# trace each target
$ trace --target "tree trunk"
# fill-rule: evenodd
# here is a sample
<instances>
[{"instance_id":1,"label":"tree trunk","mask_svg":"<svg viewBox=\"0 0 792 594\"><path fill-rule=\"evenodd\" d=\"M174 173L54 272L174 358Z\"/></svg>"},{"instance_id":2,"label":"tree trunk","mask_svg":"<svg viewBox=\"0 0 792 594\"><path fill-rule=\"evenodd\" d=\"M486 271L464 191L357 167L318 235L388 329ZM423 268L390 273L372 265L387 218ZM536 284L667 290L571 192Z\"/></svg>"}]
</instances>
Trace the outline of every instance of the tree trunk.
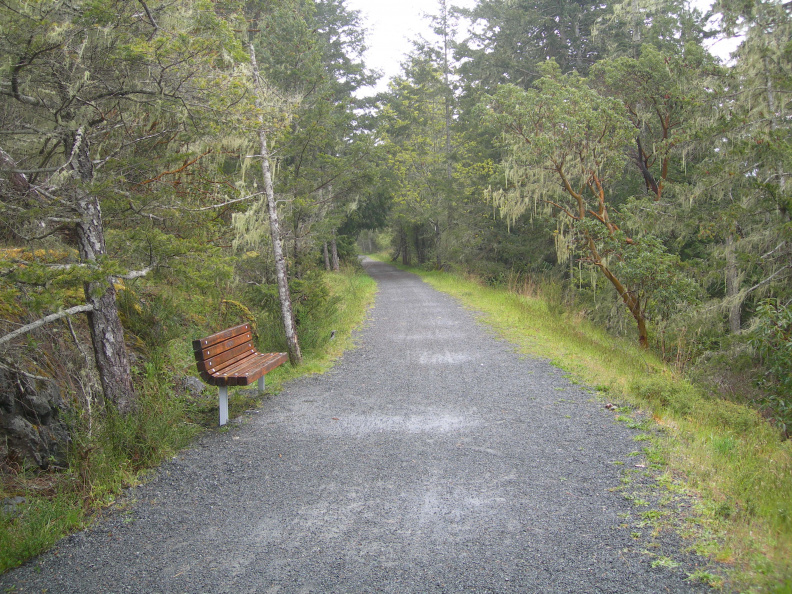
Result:
<instances>
[{"instance_id":1,"label":"tree trunk","mask_svg":"<svg viewBox=\"0 0 792 594\"><path fill-rule=\"evenodd\" d=\"M131 368L124 341L123 329L118 313L116 299L116 290L110 279L84 283L84 291L87 303L94 309L87 313L92 340L96 366L99 374L105 399L114 404L120 413L127 414L134 409L136 399L131 378ZM76 226L79 253L81 261L89 264L94 263L106 253L100 206L98 200L92 196L86 196L78 201L77 208L82 220Z\"/></svg>"},{"instance_id":2,"label":"tree trunk","mask_svg":"<svg viewBox=\"0 0 792 594\"><path fill-rule=\"evenodd\" d=\"M121 414L127 414L135 408L136 399L131 378L131 368L124 340L124 334L117 307L116 290L110 278L103 281L84 282L84 292L87 303L94 308L88 315L96 366L99 374L105 400L113 403ZM106 248L100 204L97 198L90 194L81 194L74 206L79 218L76 228L78 247L81 262L94 266L106 253ZM71 166L77 173L84 184L89 184L93 179L93 165L85 129L80 127L70 140L72 148Z\"/></svg>"},{"instance_id":3,"label":"tree trunk","mask_svg":"<svg viewBox=\"0 0 792 594\"><path fill-rule=\"evenodd\" d=\"M741 311L742 301L739 297L740 282L734 248L734 236L730 233L727 238L726 243L726 268L725 272L726 280L726 296L729 315L729 327L730 333L735 334L739 332L741 328Z\"/></svg>"},{"instance_id":4,"label":"tree trunk","mask_svg":"<svg viewBox=\"0 0 792 594\"><path fill-rule=\"evenodd\" d=\"M769 119L769 129L771 137L773 143L772 136L778 126L779 117L776 111L775 91L772 78L770 74L769 57L763 56L763 65L766 82L766 96ZM779 182L780 193L783 197L786 185L786 177L780 159L776 164L776 172ZM787 212L785 206L781 206L781 210L785 220L789 220L789 212Z\"/></svg>"},{"instance_id":5,"label":"tree trunk","mask_svg":"<svg viewBox=\"0 0 792 594\"><path fill-rule=\"evenodd\" d=\"M259 139L261 154L261 163L262 173L265 190L275 266L282 317L290 361L292 365L299 365L303 361L298 339L289 290L285 259L282 246L277 209L271 175L268 148L263 111L260 117ZM256 93L256 106L258 110L263 110L263 103L264 93L261 87L260 77L253 45L249 43L249 51Z\"/></svg>"},{"instance_id":6,"label":"tree trunk","mask_svg":"<svg viewBox=\"0 0 792 594\"><path fill-rule=\"evenodd\" d=\"M452 107L451 103L453 94L450 84L449 41L448 12L446 0L442 0L441 5L442 17L444 89L444 105L445 117L444 126L445 144L446 178L448 185L446 190L450 193L446 197L447 208L446 212L447 218L447 229L451 229L453 201L451 197L453 190L453 172L451 156L452 152L451 134L452 118ZM442 270L442 240L439 218L435 224L436 244L436 270Z\"/></svg>"},{"instance_id":7,"label":"tree trunk","mask_svg":"<svg viewBox=\"0 0 792 594\"><path fill-rule=\"evenodd\" d=\"M402 259L402 264L406 266L411 265L411 258L409 242L407 236L407 234L403 227L400 227L400 248Z\"/></svg>"},{"instance_id":8,"label":"tree trunk","mask_svg":"<svg viewBox=\"0 0 792 594\"><path fill-rule=\"evenodd\" d=\"M645 315L640 300L628 290L614 274L610 270L601 259L593 239L589 237L587 238L589 251L592 255L593 263L599 268L614 287L624 303L636 321L639 341L640 346L645 349L649 348L648 336L648 332Z\"/></svg>"},{"instance_id":9,"label":"tree trunk","mask_svg":"<svg viewBox=\"0 0 792 594\"><path fill-rule=\"evenodd\" d=\"M435 223L435 232L436 266L436 270L442 270L442 245L441 247L442 240L442 236L441 229L439 223Z\"/></svg>"},{"instance_id":10,"label":"tree trunk","mask_svg":"<svg viewBox=\"0 0 792 594\"><path fill-rule=\"evenodd\" d=\"M330 271L331 267L328 248L328 243L325 241L323 245L323 252L325 267L326 271Z\"/></svg>"},{"instance_id":11,"label":"tree trunk","mask_svg":"<svg viewBox=\"0 0 792 594\"><path fill-rule=\"evenodd\" d=\"M294 278L299 279L301 278L299 259L299 252L298 233L299 225L298 218L295 216L293 230L294 235L293 244L293 265L292 270Z\"/></svg>"},{"instance_id":12,"label":"tree trunk","mask_svg":"<svg viewBox=\"0 0 792 594\"><path fill-rule=\"evenodd\" d=\"M632 30L633 54L633 58L637 60L640 56L641 34L641 17L639 0L633 0L631 6L632 11L631 11L633 31Z\"/></svg>"},{"instance_id":13,"label":"tree trunk","mask_svg":"<svg viewBox=\"0 0 792 594\"><path fill-rule=\"evenodd\" d=\"M416 254L419 265L423 265L426 261L426 251L425 247L422 233L422 229L416 224L413 228L414 246L415 244Z\"/></svg>"},{"instance_id":14,"label":"tree trunk","mask_svg":"<svg viewBox=\"0 0 792 594\"><path fill-rule=\"evenodd\" d=\"M630 312L633 316L637 326L638 336L640 346L644 349L649 349L648 332L645 315L640 303L622 284L602 262L599 267L617 291Z\"/></svg>"},{"instance_id":15,"label":"tree trunk","mask_svg":"<svg viewBox=\"0 0 792 594\"><path fill-rule=\"evenodd\" d=\"M337 244L336 240L335 231L333 231L331 242L332 271L337 272L340 270L340 266L337 248Z\"/></svg>"}]
</instances>

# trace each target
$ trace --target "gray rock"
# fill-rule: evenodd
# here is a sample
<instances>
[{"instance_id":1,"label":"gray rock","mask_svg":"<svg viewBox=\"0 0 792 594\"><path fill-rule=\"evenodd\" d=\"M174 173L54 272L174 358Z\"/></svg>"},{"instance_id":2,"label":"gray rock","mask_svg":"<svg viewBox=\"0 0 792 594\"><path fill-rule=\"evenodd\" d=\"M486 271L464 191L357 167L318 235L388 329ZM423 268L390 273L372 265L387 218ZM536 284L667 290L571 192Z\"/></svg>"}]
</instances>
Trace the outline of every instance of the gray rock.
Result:
<instances>
[{"instance_id":1,"label":"gray rock","mask_svg":"<svg viewBox=\"0 0 792 594\"><path fill-rule=\"evenodd\" d=\"M67 408L57 385L51 381L36 380L12 371L0 369L0 465L12 463L23 466L33 464L42 469L46 469L53 463L59 466L66 466L66 447L70 438L68 428L61 416L61 412Z\"/></svg>"},{"instance_id":2,"label":"gray rock","mask_svg":"<svg viewBox=\"0 0 792 594\"><path fill-rule=\"evenodd\" d=\"M195 396L199 396L203 394L206 390L206 386L199 378L192 376L186 376L181 381L181 386L183 390L187 391L190 395Z\"/></svg>"},{"instance_id":3,"label":"gray rock","mask_svg":"<svg viewBox=\"0 0 792 594\"><path fill-rule=\"evenodd\" d=\"M11 517L16 517L21 513L20 506L26 503L26 499L24 497L18 496L3 499L0 503L0 510L4 516Z\"/></svg>"}]
</instances>

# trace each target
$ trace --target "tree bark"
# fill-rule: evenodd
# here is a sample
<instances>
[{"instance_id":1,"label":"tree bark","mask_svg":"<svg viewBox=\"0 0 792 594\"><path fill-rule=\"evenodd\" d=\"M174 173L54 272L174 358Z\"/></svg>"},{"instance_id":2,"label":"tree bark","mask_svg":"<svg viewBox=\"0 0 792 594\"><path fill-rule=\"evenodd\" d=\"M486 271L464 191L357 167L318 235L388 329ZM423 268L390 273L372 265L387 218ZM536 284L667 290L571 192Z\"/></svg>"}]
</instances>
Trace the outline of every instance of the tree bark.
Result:
<instances>
[{"instance_id":1,"label":"tree bark","mask_svg":"<svg viewBox=\"0 0 792 594\"><path fill-rule=\"evenodd\" d=\"M326 271L330 271L331 267L328 248L328 243L325 241L323 245L323 252L325 267Z\"/></svg>"},{"instance_id":2,"label":"tree bark","mask_svg":"<svg viewBox=\"0 0 792 594\"><path fill-rule=\"evenodd\" d=\"M260 123L259 134L262 173L265 190L275 264L279 298L290 363L295 366L301 364L302 356L299 344L290 296L286 266L283 250L276 204L270 168L269 156L263 111L259 116ZM256 94L256 108L262 111L264 94L261 84L260 77L253 44L249 43L249 50Z\"/></svg>"},{"instance_id":3,"label":"tree bark","mask_svg":"<svg viewBox=\"0 0 792 594\"><path fill-rule=\"evenodd\" d=\"M735 252L734 249L734 236L730 233L726 240L726 268L725 272L726 280L726 293L729 315L729 327L730 333L735 334L739 332L741 328L741 313L742 299L739 299L740 285Z\"/></svg>"},{"instance_id":4,"label":"tree bark","mask_svg":"<svg viewBox=\"0 0 792 594\"><path fill-rule=\"evenodd\" d=\"M604 275L614 287L636 322L640 347L645 349L649 349L648 332L644 311L640 299L627 289L617 277L612 272L602 260L595 245L593 238L587 237L589 251L592 255L593 263L602 271Z\"/></svg>"},{"instance_id":5,"label":"tree bark","mask_svg":"<svg viewBox=\"0 0 792 594\"><path fill-rule=\"evenodd\" d=\"M84 292L87 304L92 306L92 311L87 312L96 365L102 386L105 400L113 403L121 414L127 414L135 408L136 399L131 378L131 367L125 345L123 329L117 309L116 290L110 278L100 281L84 282ZM94 266L107 253L100 204L96 197L80 189L75 206L79 219L76 228L77 243L81 262ZM77 172L84 185L93 181L93 165L85 129L80 127L71 139L72 153L70 159L71 167Z\"/></svg>"},{"instance_id":6,"label":"tree bark","mask_svg":"<svg viewBox=\"0 0 792 594\"><path fill-rule=\"evenodd\" d=\"M131 368L124 340L123 328L118 313L116 298L116 290L110 279L84 283L84 292L87 304L93 307L88 313L88 318L96 366L99 374L105 400L113 403L121 414L127 414L134 410L136 400L131 377ZM106 252L100 206L98 200L93 196L84 196L76 203L81 220L76 227L78 246L81 261L90 264L95 264Z\"/></svg>"},{"instance_id":7,"label":"tree bark","mask_svg":"<svg viewBox=\"0 0 792 594\"><path fill-rule=\"evenodd\" d=\"M331 242L332 271L337 272L340 270L340 266L337 248L337 244L336 240L335 231L333 231Z\"/></svg>"}]
</instances>

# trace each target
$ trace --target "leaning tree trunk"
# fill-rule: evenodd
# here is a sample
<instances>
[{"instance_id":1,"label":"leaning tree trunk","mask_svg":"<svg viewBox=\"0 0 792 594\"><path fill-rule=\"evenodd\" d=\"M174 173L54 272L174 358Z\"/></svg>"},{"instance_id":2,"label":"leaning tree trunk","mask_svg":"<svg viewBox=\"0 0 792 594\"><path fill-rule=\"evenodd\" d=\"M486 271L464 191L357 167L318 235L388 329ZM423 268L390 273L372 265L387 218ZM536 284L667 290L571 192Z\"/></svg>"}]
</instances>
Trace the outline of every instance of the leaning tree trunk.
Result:
<instances>
[{"instance_id":1,"label":"leaning tree trunk","mask_svg":"<svg viewBox=\"0 0 792 594\"><path fill-rule=\"evenodd\" d=\"M134 409L136 402L131 376L131 368L124 340L123 329L117 309L116 291L111 278L99 281L84 282L84 291L87 303L93 307L88 316L96 366L99 374L105 400L114 404L120 413L127 414ZM81 262L94 265L107 253L100 204L95 196L80 189L75 206L79 219L75 229ZM88 141L84 127L80 128L71 140L72 148L71 165L85 185L93 181L93 169Z\"/></svg>"},{"instance_id":2,"label":"leaning tree trunk","mask_svg":"<svg viewBox=\"0 0 792 594\"><path fill-rule=\"evenodd\" d=\"M93 307L88 316L96 366L100 377L105 400L113 403L120 413L127 414L134 409L136 400L131 377L131 368L124 341L123 329L118 312L116 298L116 290L111 279L84 283L84 291L87 303ZM77 206L81 219L76 227L79 252L81 261L85 263L95 263L106 251L100 207L98 200L92 196L85 196L78 201Z\"/></svg>"},{"instance_id":3,"label":"leaning tree trunk","mask_svg":"<svg viewBox=\"0 0 792 594\"><path fill-rule=\"evenodd\" d=\"M597 264L617 291L630 312L633 316L637 326L638 336L640 346L644 349L649 349L648 332L645 315L640 302L612 273L603 263Z\"/></svg>"},{"instance_id":4,"label":"leaning tree trunk","mask_svg":"<svg viewBox=\"0 0 792 594\"><path fill-rule=\"evenodd\" d=\"M259 135L262 173L264 183L273 249L280 304L289 357L292 365L299 365L302 361L302 357L298 339L289 290L285 259L283 252L277 209L271 175L266 131L264 124L263 112L259 117L260 122ZM256 108L262 111L264 94L261 84L254 48L250 42L249 51L256 93Z\"/></svg>"},{"instance_id":5,"label":"leaning tree trunk","mask_svg":"<svg viewBox=\"0 0 792 594\"><path fill-rule=\"evenodd\" d=\"M602 260L599 254L593 239L589 236L587 239L589 251L592 257L593 264L600 268L604 275L611 283L634 318L637 327L639 342L640 346L644 349L649 349L648 332L645 314L640 299L633 294L612 272Z\"/></svg>"}]
</instances>

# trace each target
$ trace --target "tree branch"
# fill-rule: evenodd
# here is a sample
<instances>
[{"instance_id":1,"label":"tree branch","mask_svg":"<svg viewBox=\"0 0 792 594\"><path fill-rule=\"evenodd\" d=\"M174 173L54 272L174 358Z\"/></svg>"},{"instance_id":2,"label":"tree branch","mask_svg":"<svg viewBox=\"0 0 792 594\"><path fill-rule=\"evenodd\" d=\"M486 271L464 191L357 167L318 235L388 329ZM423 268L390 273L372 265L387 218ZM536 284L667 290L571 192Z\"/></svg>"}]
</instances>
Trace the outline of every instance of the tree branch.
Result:
<instances>
[{"instance_id":1,"label":"tree branch","mask_svg":"<svg viewBox=\"0 0 792 594\"><path fill-rule=\"evenodd\" d=\"M9 371L13 373L17 373L31 379L55 383L54 379L36 375L27 372L17 368L13 368L3 364L0 364L0 367Z\"/></svg>"},{"instance_id":2,"label":"tree branch","mask_svg":"<svg viewBox=\"0 0 792 594\"><path fill-rule=\"evenodd\" d=\"M213 152L210 150L200 155L194 159L186 161L182 166L176 169L168 171L163 172L153 178L144 181L139 183L138 185L146 185L158 181L162 178L167 175L173 175L179 173L183 171L198 161L205 156Z\"/></svg>"},{"instance_id":3,"label":"tree branch","mask_svg":"<svg viewBox=\"0 0 792 594\"><path fill-rule=\"evenodd\" d=\"M755 290L769 283L772 279L785 270L792 269L792 264L783 267L778 270L767 278L758 283L752 287L746 290L741 292L741 296L746 296Z\"/></svg>"},{"instance_id":4,"label":"tree branch","mask_svg":"<svg viewBox=\"0 0 792 594\"><path fill-rule=\"evenodd\" d=\"M75 314L93 311L93 305L86 305L77 306L46 316L30 324L28 324L12 332L0 337L0 345L10 341L19 336L42 326L53 321Z\"/></svg>"},{"instance_id":5,"label":"tree branch","mask_svg":"<svg viewBox=\"0 0 792 594\"><path fill-rule=\"evenodd\" d=\"M761 256L762 260L767 258L784 246L786 242L782 241L778 246L769 252Z\"/></svg>"},{"instance_id":6,"label":"tree branch","mask_svg":"<svg viewBox=\"0 0 792 594\"><path fill-rule=\"evenodd\" d=\"M542 201L548 204L557 208L566 214L573 220L582 220L578 216L574 215L570 210L550 200L542 199Z\"/></svg>"},{"instance_id":7,"label":"tree branch","mask_svg":"<svg viewBox=\"0 0 792 594\"><path fill-rule=\"evenodd\" d=\"M142 6L151 24L155 31L160 30L149 8L146 3L142 0L138 0Z\"/></svg>"},{"instance_id":8,"label":"tree branch","mask_svg":"<svg viewBox=\"0 0 792 594\"><path fill-rule=\"evenodd\" d=\"M150 272L159 264L155 261L150 265L142 270L134 271L130 272L125 275L114 275L113 278L117 279L132 280L136 278L140 278L146 276Z\"/></svg>"},{"instance_id":9,"label":"tree branch","mask_svg":"<svg viewBox=\"0 0 792 594\"><path fill-rule=\"evenodd\" d=\"M204 207L195 209L187 208L179 208L182 210L189 212L200 212L222 208L239 202L245 201L260 195L264 194L266 192L259 192L241 198L235 199L225 202L221 204Z\"/></svg>"}]
</instances>

